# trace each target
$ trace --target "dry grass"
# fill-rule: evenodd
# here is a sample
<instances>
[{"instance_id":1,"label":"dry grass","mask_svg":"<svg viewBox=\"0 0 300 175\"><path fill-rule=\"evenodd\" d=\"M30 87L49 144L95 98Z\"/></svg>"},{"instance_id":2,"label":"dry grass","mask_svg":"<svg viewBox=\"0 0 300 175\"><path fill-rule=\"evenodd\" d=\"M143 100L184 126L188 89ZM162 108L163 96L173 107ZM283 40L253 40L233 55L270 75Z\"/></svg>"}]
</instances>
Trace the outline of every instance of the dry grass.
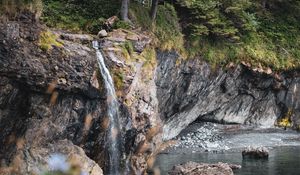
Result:
<instances>
[{"instance_id":1,"label":"dry grass","mask_svg":"<svg viewBox=\"0 0 300 175\"><path fill-rule=\"evenodd\" d=\"M57 80L55 80L51 82L48 86L46 93L48 94L52 94L53 93L55 89L57 84Z\"/></svg>"},{"instance_id":2,"label":"dry grass","mask_svg":"<svg viewBox=\"0 0 300 175\"><path fill-rule=\"evenodd\" d=\"M60 94L56 91L54 91L51 96L49 104L52 106L56 104L57 99L59 95Z\"/></svg>"},{"instance_id":3,"label":"dry grass","mask_svg":"<svg viewBox=\"0 0 300 175\"><path fill-rule=\"evenodd\" d=\"M55 35L55 34L50 31L46 30L46 31L41 32L38 45L39 45L41 49L45 51L49 51L54 47L62 47L63 45L63 43L57 40L58 38L59 37Z\"/></svg>"}]
</instances>

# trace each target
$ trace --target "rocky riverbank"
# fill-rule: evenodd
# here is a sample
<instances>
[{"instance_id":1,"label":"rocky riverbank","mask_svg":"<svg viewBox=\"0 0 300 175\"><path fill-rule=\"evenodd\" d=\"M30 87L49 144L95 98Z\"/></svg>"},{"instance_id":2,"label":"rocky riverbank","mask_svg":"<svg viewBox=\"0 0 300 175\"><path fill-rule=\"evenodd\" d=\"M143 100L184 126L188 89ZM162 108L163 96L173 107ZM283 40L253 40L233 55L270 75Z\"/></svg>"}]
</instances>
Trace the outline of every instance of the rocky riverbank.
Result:
<instances>
[{"instance_id":1,"label":"rocky riverbank","mask_svg":"<svg viewBox=\"0 0 300 175\"><path fill-rule=\"evenodd\" d=\"M237 164L243 167L239 170L235 170L233 174L241 175L262 174L267 174L269 173L279 175L283 173L288 173L292 174L299 171L297 167L299 156L295 152L300 149L300 133L292 130L284 130L280 128L265 129L240 125L225 125L213 123L194 123L185 129L174 139L176 144L158 155L155 165L160 169L162 174L172 173L175 165L182 164L176 172L186 172L192 174L198 172L208 173L202 165L205 164L214 164L221 162L232 164ZM197 162L201 168L198 169L194 166L185 169L183 164L190 161ZM242 151L252 147L253 148L264 148L260 149L249 149L250 151L254 151L254 156L243 156ZM263 155L262 157L256 156L256 152L260 154L262 150ZM267 147L268 151L268 159L264 154ZM218 169L221 174L222 170Z\"/></svg>"},{"instance_id":2,"label":"rocky riverbank","mask_svg":"<svg viewBox=\"0 0 300 175\"><path fill-rule=\"evenodd\" d=\"M185 129L175 138L176 144L172 147L164 152L168 153L201 152L209 152L213 153L220 152L242 152L242 150L248 147L269 147L271 148L283 146L300 146L300 135L298 132L291 130L284 130L280 128L273 128L265 129L253 127L245 125L226 125L207 122L201 123L195 123L191 124L188 128Z\"/></svg>"}]
</instances>

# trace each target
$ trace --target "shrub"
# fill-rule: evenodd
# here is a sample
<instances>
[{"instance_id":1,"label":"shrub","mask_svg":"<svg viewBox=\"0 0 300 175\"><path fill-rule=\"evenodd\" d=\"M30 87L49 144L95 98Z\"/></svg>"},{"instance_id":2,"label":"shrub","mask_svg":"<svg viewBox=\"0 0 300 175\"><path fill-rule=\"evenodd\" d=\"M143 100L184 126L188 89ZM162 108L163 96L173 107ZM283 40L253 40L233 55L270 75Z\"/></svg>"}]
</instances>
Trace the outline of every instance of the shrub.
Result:
<instances>
[{"instance_id":1,"label":"shrub","mask_svg":"<svg viewBox=\"0 0 300 175\"><path fill-rule=\"evenodd\" d=\"M181 53L185 52L184 51L184 41L178 17L175 8L171 4L165 3L165 5L159 5L156 20L153 24L149 14L150 12L148 8L144 7L140 4L132 3L130 9L130 17L133 22L137 25L150 32L154 35L156 41L155 42L156 47L158 47L163 50L171 50L173 49Z\"/></svg>"},{"instance_id":2,"label":"shrub","mask_svg":"<svg viewBox=\"0 0 300 175\"><path fill-rule=\"evenodd\" d=\"M69 30L75 32L90 33L97 34L101 28L103 23L105 19L117 14L119 11L120 1L116 0L88 0L84 1L78 0L44 0L44 4L45 8L44 10L44 14L42 18L43 20L48 26L62 29Z\"/></svg>"}]
</instances>

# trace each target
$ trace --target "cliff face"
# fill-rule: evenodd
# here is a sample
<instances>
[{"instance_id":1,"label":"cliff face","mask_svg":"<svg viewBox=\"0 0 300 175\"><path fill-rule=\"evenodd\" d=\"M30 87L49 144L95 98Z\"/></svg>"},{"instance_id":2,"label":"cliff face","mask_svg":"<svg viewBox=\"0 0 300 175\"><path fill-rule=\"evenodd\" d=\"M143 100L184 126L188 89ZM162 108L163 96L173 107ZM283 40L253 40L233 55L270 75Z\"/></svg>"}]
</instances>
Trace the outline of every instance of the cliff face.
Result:
<instances>
[{"instance_id":1,"label":"cliff face","mask_svg":"<svg viewBox=\"0 0 300 175\"><path fill-rule=\"evenodd\" d=\"M103 173L99 165L106 170L107 166L107 149L109 143L104 139L108 123L106 115L107 104L102 77L99 72L95 51L90 45L94 38L86 35L67 34L60 31L51 31L35 21L34 15L24 13L19 16L17 21L10 21L0 24L0 141L1 147L0 152L1 168L6 167L5 172L14 171L24 174L39 173L47 168L47 160L51 154L60 152L68 156L70 160L76 159L81 162L84 170L93 174ZM146 70L150 73L146 75L145 60L137 58L130 60L126 59L117 45L122 45L129 37L135 44L134 49L141 53L150 40L147 36L117 31L115 35L101 41L107 64L115 80L120 106L120 115L122 138L120 152L126 157L131 157L130 161L123 160L122 164L129 167L129 171L134 171L136 175L147 167L146 162L152 151L154 151L160 142L158 124L162 123L159 118L155 84L153 77L155 66L151 66ZM45 32L51 32L50 36L61 44L49 43L50 47L46 50L41 47L41 38ZM135 37L139 37L139 43ZM140 149L145 146L148 149Z\"/></svg>"},{"instance_id":2,"label":"cliff face","mask_svg":"<svg viewBox=\"0 0 300 175\"><path fill-rule=\"evenodd\" d=\"M170 139L176 136L180 131L191 123L196 120L201 120L212 121L220 123L235 123L252 125L256 125L260 127L274 127L278 120L285 118L290 121L295 128L299 127L300 121L300 104L299 100L300 96L300 82L299 71L284 72L279 74L269 72L267 73L257 69L252 69L246 65L230 66L224 69L212 70L210 66L202 62L198 59L192 59L185 61L181 64L177 64L179 56L172 52L167 53L159 52L158 57L157 77L156 81L157 87L157 96L159 100L159 111L165 122L163 130L163 139Z\"/></svg>"},{"instance_id":3,"label":"cliff face","mask_svg":"<svg viewBox=\"0 0 300 175\"><path fill-rule=\"evenodd\" d=\"M146 169L155 155L162 147L162 138L166 140L174 137L183 129L196 120L206 120L224 123L239 123L250 124L266 127L273 127L278 118L288 118L296 128L300 123L300 89L300 76L298 71L275 74L260 73L242 65L229 67L225 69L212 70L209 65L197 59L181 60L175 52L160 52L150 54L145 49L151 40L146 35L120 30L110 33L107 38L101 40L101 45L106 58L106 62L114 78L120 103L120 117L123 140L120 150L126 157L130 157L130 161L124 164L131 165L131 171L137 174ZM70 158L75 157L82 162L87 162L83 166L86 171L97 174L101 172L99 165L104 169L108 166L105 161L107 157L105 148L108 143L103 139L106 133L107 123L105 114L107 109L105 91L97 65L95 52L90 45L93 38L89 36L68 34L58 31L54 32L61 44L58 46L52 45L48 51L41 49L39 40L42 33L46 28L37 23L31 14L21 14L18 21L0 23L0 141L1 147L0 152L1 166L14 166L17 160L21 161L18 171L24 174L32 172L41 172L47 165L47 159L51 153L62 152ZM128 41L132 42L135 53L127 57L121 47Z\"/></svg>"},{"instance_id":4,"label":"cliff face","mask_svg":"<svg viewBox=\"0 0 300 175\"><path fill-rule=\"evenodd\" d=\"M86 163L86 171L92 172L94 167L101 170L97 164L88 158L79 146L90 151L86 154L94 154L90 152L96 148L94 142L100 142L101 136L93 137L94 132L99 133L98 128L105 109L100 91L90 83L94 78L93 72L96 70L96 63L94 51L81 44L64 41L64 47L54 47L48 52L42 51L38 45L41 30L44 30L42 26L35 22L31 14L21 14L18 22L8 22L0 24L0 117L0 137L1 143L0 158L5 166L13 166L17 156L21 161L19 169L22 175L32 172L41 172L46 164L49 154L54 153L60 150L70 158L71 155L80 156ZM88 126L86 124L87 120L91 120L92 124Z\"/></svg>"}]
</instances>

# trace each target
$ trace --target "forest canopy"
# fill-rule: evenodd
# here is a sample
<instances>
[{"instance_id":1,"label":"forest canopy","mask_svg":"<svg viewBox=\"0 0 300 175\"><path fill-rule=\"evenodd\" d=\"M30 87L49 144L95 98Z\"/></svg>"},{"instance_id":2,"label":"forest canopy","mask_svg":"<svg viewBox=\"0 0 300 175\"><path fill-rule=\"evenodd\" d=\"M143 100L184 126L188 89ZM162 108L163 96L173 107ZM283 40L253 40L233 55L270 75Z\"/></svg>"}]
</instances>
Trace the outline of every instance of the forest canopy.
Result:
<instances>
[{"instance_id":1,"label":"forest canopy","mask_svg":"<svg viewBox=\"0 0 300 175\"><path fill-rule=\"evenodd\" d=\"M1 13L12 14L16 11L21 11L23 6L36 12L43 12L41 19L44 23L50 27L63 29L75 32L88 33L96 34L100 30L103 23L106 19L114 15L118 15L122 20L121 15L124 1L126 1L129 21L122 22L121 20L113 27L120 28L141 27L145 30L152 32L159 42L157 46L166 49L175 49L187 57L191 58L198 57L204 59L214 65L224 65L230 62L239 62L244 61L254 64L259 64L276 69L286 69L299 67L300 63L300 0L172 0L153 0L152 7L133 0L117 0L8 0L2 0ZM153 9L158 8L153 15Z\"/></svg>"}]
</instances>

